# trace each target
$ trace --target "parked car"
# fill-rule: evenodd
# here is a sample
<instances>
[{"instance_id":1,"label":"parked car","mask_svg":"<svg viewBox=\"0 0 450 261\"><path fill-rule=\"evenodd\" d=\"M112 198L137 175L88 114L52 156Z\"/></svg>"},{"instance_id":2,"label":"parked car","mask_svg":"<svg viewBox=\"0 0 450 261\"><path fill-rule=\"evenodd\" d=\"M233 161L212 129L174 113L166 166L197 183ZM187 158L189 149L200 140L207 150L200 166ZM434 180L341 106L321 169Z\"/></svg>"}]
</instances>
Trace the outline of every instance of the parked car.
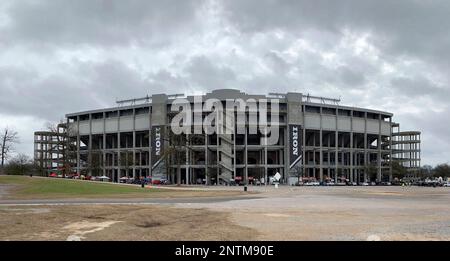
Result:
<instances>
[{"instance_id":1,"label":"parked car","mask_svg":"<svg viewBox=\"0 0 450 261\"><path fill-rule=\"evenodd\" d=\"M447 182L443 184L443 187L450 187L450 182Z\"/></svg>"},{"instance_id":2,"label":"parked car","mask_svg":"<svg viewBox=\"0 0 450 261\"><path fill-rule=\"evenodd\" d=\"M161 180L157 179L153 179L151 182L151 184L156 185L160 185L161 184Z\"/></svg>"},{"instance_id":3,"label":"parked car","mask_svg":"<svg viewBox=\"0 0 450 261\"><path fill-rule=\"evenodd\" d=\"M369 183L368 182L364 182L360 184L363 186L369 186Z\"/></svg>"},{"instance_id":4,"label":"parked car","mask_svg":"<svg viewBox=\"0 0 450 261\"><path fill-rule=\"evenodd\" d=\"M141 179L136 178L134 179L133 179L131 184L141 184L142 183Z\"/></svg>"},{"instance_id":5,"label":"parked car","mask_svg":"<svg viewBox=\"0 0 450 261\"><path fill-rule=\"evenodd\" d=\"M127 183L128 179L128 177L121 177L119 180L120 183Z\"/></svg>"},{"instance_id":6,"label":"parked car","mask_svg":"<svg viewBox=\"0 0 450 261\"><path fill-rule=\"evenodd\" d=\"M239 186L245 185L244 184L242 177L238 176L236 176L234 180L235 180L235 184L237 184Z\"/></svg>"}]
</instances>

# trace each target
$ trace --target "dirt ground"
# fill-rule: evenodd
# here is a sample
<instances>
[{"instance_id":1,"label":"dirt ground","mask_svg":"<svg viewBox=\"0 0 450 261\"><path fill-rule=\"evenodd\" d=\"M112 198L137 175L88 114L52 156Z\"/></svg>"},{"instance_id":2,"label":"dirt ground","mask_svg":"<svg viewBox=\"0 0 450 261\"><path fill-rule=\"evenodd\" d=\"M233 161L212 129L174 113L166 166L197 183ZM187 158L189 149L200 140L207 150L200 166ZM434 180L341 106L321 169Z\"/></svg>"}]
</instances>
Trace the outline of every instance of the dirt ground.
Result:
<instances>
[{"instance_id":1,"label":"dirt ground","mask_svg":"<svg viewBox=\"0 0 450 261\"><path fill-rule=\"evenodd\" d=\"M231 222L228 214L202 209L178 209L166 206L140 205L136 206L130 205L83 205L81 206L0 206L0 240L115 240L244 240L256 238L257 232L253 229L239 226Z\"/></svg>"},{"instance_id":2,"label":"dirt ground","mask_svg":"<svg viewBox=\"0 0 450 261\"><path fill-rule=\"evenodd\" d=\"M180 204L179 207L201 207L231 214L231 220L236 224L259 231L257 240L450 240L450 188L398 187L281 187L277 189L270 187L256 187L249 190L258 190L265 198L224 202L219 204L192 204L188 206Z\"/></svg>"}]
</instances>

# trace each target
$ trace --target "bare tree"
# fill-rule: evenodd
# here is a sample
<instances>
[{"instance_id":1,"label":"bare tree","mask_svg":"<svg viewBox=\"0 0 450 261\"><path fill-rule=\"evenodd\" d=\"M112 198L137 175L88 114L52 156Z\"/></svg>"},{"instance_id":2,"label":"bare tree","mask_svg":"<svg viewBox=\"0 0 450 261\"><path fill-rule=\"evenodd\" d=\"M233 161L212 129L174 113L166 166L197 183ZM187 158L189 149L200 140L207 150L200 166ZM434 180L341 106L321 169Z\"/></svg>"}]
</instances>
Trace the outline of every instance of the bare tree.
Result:
<instances>
[{"instance_id":1,"label":"bare tree","mask_svg":"<svg viewBox=\"0 0 450 261\"><path fill-rule=\"evenodd\" d=\"M133 160L133 154L130 152L122 152L120 156L120 161L121 169L125 170L126 176L127 177L129 177L132 170L133 168L131 167L135 164Z\"/></svg>"},{"instance_id":2,"label":"bare tree","mask_svg":"<svg viewBox=\"0 0 450 261\"><path fill-rule=\"evenodd\" d=\"M63 174L67 175L71 174L72 170L72 162L76 159L76 155L72 152L76 150L75 145L69 142L67 131L67 127L65 123L58 123L46 122L46 128L49 132L53 133L53 138L56 142L52 143L51 148L50 146L49 151L58 151L58 155L57 158L58 164L62 165Z\"/></svg>"},{"instance_id":3,"label":"bare tree","mask_svg":"<svg viewBox=\"0 0 450 261\"><path fill-rule=\"evenodd\" d=\"M91 152L89 157L87 167L86 169L87 173L86 172L87 175L96 176L101 176L102 167L103 163L102 158L102 154L97 152Z\"/></svg>"},{"instance_id":4,"label":"bare tree","mask_svg":"<svg viewBox=\"0 0 450 261\"><path fill-rule=\"evenodd\" d=\"M173 133L169 128L164 133L163 140L168 141L168 146L165 150L163 156L167 160L166 166L168 171L172 165L176 165L176 172L177 186L181 186L181 165L183 165L187 159L186 158L186 151L192 151L192 145L201 141L205 138L201 135L187 135L183 134L177 135Z\"/></svg>"},{"instance_id":5,"label":"bare tree","mask_svg":"<svg viewBox=\"0 0 450 261\"><path fill-rule=\"evenodd\" d=\"M13 149L14 144L18 143L19 141L18 132L6 126L0 134L0 149L1 165L1 169L3 169L5 162L8 158L10 154L10 153Z\"/></svg>"},{"instance_id":6,"label":"bare tree","mask_svg":"<svg viewBox=\"0 0 450 261\"><path fill-rule=\"evenodd\" d=\"M377 168L375 164L376 163L369 163L364 166L364 170L367 175L367 177L369 180L370 181L377 181Z\"/></svg>"}]
</instances>

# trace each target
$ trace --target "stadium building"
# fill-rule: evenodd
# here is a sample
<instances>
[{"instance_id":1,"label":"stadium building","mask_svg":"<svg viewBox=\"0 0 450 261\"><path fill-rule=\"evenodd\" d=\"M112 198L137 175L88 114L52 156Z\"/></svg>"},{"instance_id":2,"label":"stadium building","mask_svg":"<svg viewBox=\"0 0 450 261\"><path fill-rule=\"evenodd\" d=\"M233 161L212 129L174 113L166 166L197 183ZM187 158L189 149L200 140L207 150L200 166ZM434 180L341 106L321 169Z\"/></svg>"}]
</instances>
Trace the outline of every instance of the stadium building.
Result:
<instances>
[{"instance_id":1,"label":"stadium building","mask_svg":"<svg viewBox=\"0 0 450 261\"><path fill-rule=\"evenodd\" d=\"M420 132L399 132L399 124L393 121L393 114L389 112L340 105L340 100L293 93L271 93L267 95L253 95L230 89L221 89L199 96L155 94L147 97L118 101L116 107L67 114L64 126L67 151L54 158L53 163L48 163L49 156L43 149L47 140L52 141L49 133L36 132L35 137L35 162L44 162L43 168L64 168L60 162L70 162L72 171L83 175L108 176L114 183L126 178L150 177L154 179L167 179L176 184L178 176L182 184L227 184L235 182L250 183L269 183L277 172L281 175L280 183L293 184L299 181L317 181L343 183L383 182L392 180L392 160L399 160L404 166L415 170L420 167ZM202 123L209 111L195 109L194 102L200 100L202 105L209 99L223 102L237 100L256 101L257 108L245 108L243 124L235 124L239 114L237 110L221 112L221 120L233 122L227 133L206 133L204 129L195 134L181 134L183 143L175 143L170 128L172 121L179 111L172 111L172 105L178 98L193 104L193 114L199 114ZM257 115L258 121L262 116L267 113L269 125L277 127L278 137L277 142L268 144L264 134L251 132L252 124L251 115ZM265 111L260 106L264 100L277 101L276 105L265 105ZM275 115L278 120L270 122Z\"/></svg>"}]
</instances>

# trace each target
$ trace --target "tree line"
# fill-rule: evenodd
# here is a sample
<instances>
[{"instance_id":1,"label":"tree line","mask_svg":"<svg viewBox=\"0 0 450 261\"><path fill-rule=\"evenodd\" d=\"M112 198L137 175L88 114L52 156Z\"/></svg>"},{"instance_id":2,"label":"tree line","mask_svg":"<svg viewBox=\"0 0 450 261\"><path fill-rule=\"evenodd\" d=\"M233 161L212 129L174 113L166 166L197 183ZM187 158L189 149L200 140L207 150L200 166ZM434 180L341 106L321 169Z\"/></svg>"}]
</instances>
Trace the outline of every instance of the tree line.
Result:
<instances>
[{"instance_id":1,"label":"tree line","mask_svg":"<svg viewBox=\"0 0 450 261\"><path fill-rule=\"evenodd\" d=\"M14 146L20 142L18 132L10 127L6 127L1 130L0 137L0 174L19 175L26 175L34 170L33 162L31 158L25 154L20 153L15 155L13 154L14 150Z\"/></svg>"},{"instance_id":2,"label":"tree line","mask_svg":"<svg viewBox=\"0 0 450 261\"><path fill-rule=\"evenodd\" d=\"M450 178L450 165L447 163L442 163L435 166L427 165L422 166L415 174L420 178L424 179L427 178L440 178L438 177L446 178ZM393 160L392 165L392 174L393 178L401 179L407 176L408 172L407 168L403 166L398 162Z\"/></svg>"}]
</instances>

